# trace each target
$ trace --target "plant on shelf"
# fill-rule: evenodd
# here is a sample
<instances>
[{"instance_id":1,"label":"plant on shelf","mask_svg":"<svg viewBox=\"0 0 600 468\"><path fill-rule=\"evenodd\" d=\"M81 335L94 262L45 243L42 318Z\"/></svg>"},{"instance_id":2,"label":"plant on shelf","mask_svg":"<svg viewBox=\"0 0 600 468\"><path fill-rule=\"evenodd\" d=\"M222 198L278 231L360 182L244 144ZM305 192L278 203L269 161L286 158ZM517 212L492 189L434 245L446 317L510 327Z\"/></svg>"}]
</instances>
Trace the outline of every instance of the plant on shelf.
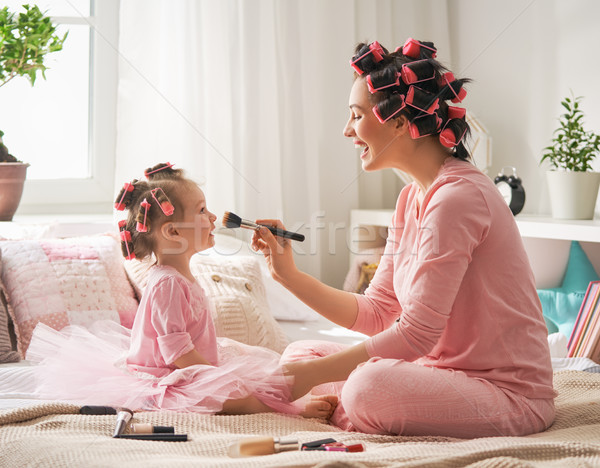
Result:
<instances>
[{"instance_id":1,"label":"plant on shelf","mask_svg":"<svg viewBox=\"0 0 600 468\"><path fill-rule=\"evenodd\" d=\"M48 54L62 50L63 44L68 34L67 32L61 37L56 32L56 26L52 23L51 18L47 16L35 5L26 4L21 7L25 10L17 14L10 11L8 7L0 8L0 87L4 86L16 77L22 76L28 79L33 87L39 72L45 80L45 72L47 68L43 63ZM2 140L4 133L0 130L0 174L4 182L0 187L0 221L11 220L19 204L28 165L10 154Z\"/></svg>"},{"instance_id":2,"label":"plant on shelf","mask_svg":"<svg viewBox=\"0 0 600 468\"><path fill-rule=\"evenodd\" d=\"M559 128L555 130L551 145L546 147L541 162L548 161L553 168L560 170L585 172L592 170L591 163L600 152L600 135L584 129L582 120L585 115L579 106L582 97L575 97L572 94L571 98L567 97L560 103L567 111L559 118Z\"/></svg>"},{"instance_id":3,"label":"plant on shelf","mask_svg":"<svg viewBox=\"0 0 600 468\"><path fill-rule=\"evenodd\" d=\"M547 176L553 217L561 219L593 219L600 180L600 172L593 172L592 163L600 152L600 136L594 132L585 130L583 123L584 114L579 105L583 97L575 97L571 92L571 98L567 97L560 103L566 110L559 119L559 128L555 130L551 145L545 148L540 163L547 161L552 169L547 172Z\"/></svg>"}]
</instances>

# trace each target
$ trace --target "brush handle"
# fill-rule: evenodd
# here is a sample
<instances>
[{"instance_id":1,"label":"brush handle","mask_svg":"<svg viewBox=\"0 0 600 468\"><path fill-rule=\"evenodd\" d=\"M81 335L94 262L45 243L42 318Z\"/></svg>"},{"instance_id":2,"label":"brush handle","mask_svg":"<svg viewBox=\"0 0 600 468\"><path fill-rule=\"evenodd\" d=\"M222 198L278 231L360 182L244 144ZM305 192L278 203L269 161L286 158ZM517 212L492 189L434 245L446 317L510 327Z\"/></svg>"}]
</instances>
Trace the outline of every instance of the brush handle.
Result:
<instances>
[{"instance_id":1,"label":"brush handle","mask_svg":"<svg viewBox=\"0 0 600 468\"><path fill-rule=\"evenodd\" d=\"M305 236L302 234L281 229L271 226L264 226L266 227L270 230L272 234L280 237L287 238L301 242L305 240Z\"/></svg>"}]
</instances>

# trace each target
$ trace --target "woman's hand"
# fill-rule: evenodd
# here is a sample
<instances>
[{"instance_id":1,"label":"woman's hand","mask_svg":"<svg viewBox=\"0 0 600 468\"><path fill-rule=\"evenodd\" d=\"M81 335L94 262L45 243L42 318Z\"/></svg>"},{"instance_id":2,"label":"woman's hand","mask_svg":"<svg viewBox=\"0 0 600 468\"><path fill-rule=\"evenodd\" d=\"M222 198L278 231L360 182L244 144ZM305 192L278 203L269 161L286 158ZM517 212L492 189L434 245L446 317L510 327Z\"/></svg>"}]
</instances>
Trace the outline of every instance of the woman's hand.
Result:
<instances>
[{"instance_id":1,"label":"woman's hand","mask_svg":"<svg viewBox=\"0 0 600 468\"><path fill-rule=\"evenodd\" d=\"M277 281L283 284L290 278L293 273L297 272L297 268L294 262L291 241L287 239L274 235L266 228L262 227L253 234L251 245L253 250L261 252L264 256L272 276ZM286 229L280 220L266 219L260 219L255 221L258 224L276 227L282 229Z\"/></svg>"},{"instance_id":2,"label":"woman's hand","mask_svg":"<svg viewBox=\"0 0 600 468\"><path fill-rule=\"evenodd\" d=\"M293 401L301 397L310 392L312 388L321 383L316 376L316 372L318 365L318 359L313 360L308 360L285 363L283 367L286 375L294 376L294 382L292 388L292 399Z\"/></svg>"}]
</instances>

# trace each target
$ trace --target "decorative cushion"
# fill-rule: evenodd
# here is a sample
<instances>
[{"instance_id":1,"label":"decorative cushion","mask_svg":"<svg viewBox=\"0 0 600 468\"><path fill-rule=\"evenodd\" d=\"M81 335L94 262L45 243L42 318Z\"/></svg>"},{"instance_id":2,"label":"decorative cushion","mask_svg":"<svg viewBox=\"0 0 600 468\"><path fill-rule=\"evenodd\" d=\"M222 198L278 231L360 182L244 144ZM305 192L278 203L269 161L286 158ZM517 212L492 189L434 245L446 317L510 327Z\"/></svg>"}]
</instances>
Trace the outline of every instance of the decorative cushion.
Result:
<instances>
[{"instance_id":1,"label":"decorative cushion","mask_svg":"<svg viewBox=\"0 0 600 468\"><path fill-rule=\"evenodd\" d=\"M119 243L112 236L98 236L63 239L51 239L8 241L0 241L0 249L2 253L2 279L6 287L12 311L19 353L24 357L34 328L40 322L59 330L71 323L86 327L95 321L107 319L118 322L127 327L131 327L138 304L133 290L127 279L123 269Z\"/></svg>"},{"instance_id":2,"label":"decorative cushion","mask_svg":"<svg viewBox=\"0 0 600 468\"><path fill-rule=\"evenodd\" d=\"M0 279L0 363L16 362L20 360L20 356L13 346L9 325L9 319L8 310L9 304L3 283ZM0 274L2 269L1 258L1 254L0 257Z\"/></svg>"},{"instance_id":3,"label":"decorative cushion","mask_svg":"<svg viewBox=\"0 0 600 468\"><path fill-rule=\"evenodd\" d=\"M271 315L267 300L258 258L247 256L209 256L198 254L192 257L190 266L192 274L197 278L212 305L212 314L218 336L226 337L246 344L265 347L281 353L289 343L281 327ZM141 295L147 283L147 273L154 261L138 261L134 260L125 262L125 268L137 292Z\"/></svg>"},{"instance_id":4,"label":"decorative cushion","mask_svg":"<svg viewBox=\"0 0 600 468\"><path fill-rule=\"evenodd\" d=\"M365 291L373 276L377 266L384 252L385 246L360 250L355 256L353 260L344 282L343 289L350 292L362 293Z\"/></svg>"},{"instance_id":5,"label":"decorative cushion","mask_svg":"<svg viewBox=\"0 0 600 468\"><path fill-rule=\"evenodd\" d=\"M572 331L578 313L584 298L589 283L600 279L589 259L577 241L573 241L571 245L568 263L562 285L556 288L537 290L541 301L544 316L549 333L559 332L568 338Z\"/></svg>"}]
</instances>

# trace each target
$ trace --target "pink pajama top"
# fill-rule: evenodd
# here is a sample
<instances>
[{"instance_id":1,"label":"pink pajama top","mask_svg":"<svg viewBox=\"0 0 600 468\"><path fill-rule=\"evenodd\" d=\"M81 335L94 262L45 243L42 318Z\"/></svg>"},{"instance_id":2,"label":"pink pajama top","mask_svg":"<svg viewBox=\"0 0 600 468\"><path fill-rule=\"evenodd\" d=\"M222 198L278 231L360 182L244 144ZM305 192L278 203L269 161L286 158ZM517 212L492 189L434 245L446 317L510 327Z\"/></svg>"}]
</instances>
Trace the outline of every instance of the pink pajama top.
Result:
<instances>
[{"instance_id":1,"label":"pink pajama top","mask_svg":"<svg viewBox=\"0 0 600 468\"><path fill-rule=\"evenodd\" d=\"M474 378L481 378L530 398L553 398L552 373L546 328L530 264L512 213L489 177L469 163L448 157L425 195L420 208L417 199L419 188L415 183L408 185L400 193L388 235L385 251L375 275L364 295L357 295L358 313L353 329L371 336L365 343L370 356L415 361L422 365L461 371Z\"/></svg>"},{"instance_id":2,"label":"pink pajama top","mask_svg":"<svg viewBox=\"0 0 600 468\"><path fill-rule=\"evenodd\" d=\"M199 284L190 282L173 268L165 266L155 266L150 270L146 292L143 296L137 311L132 330L130 348L127 358L128 367L134 370L148 373L158 377L163 377L178 368L172 363L181 356L195 349L212 365L218 365L218 357L216 333L206 298Z\"/></svg>"}]
</instances>

